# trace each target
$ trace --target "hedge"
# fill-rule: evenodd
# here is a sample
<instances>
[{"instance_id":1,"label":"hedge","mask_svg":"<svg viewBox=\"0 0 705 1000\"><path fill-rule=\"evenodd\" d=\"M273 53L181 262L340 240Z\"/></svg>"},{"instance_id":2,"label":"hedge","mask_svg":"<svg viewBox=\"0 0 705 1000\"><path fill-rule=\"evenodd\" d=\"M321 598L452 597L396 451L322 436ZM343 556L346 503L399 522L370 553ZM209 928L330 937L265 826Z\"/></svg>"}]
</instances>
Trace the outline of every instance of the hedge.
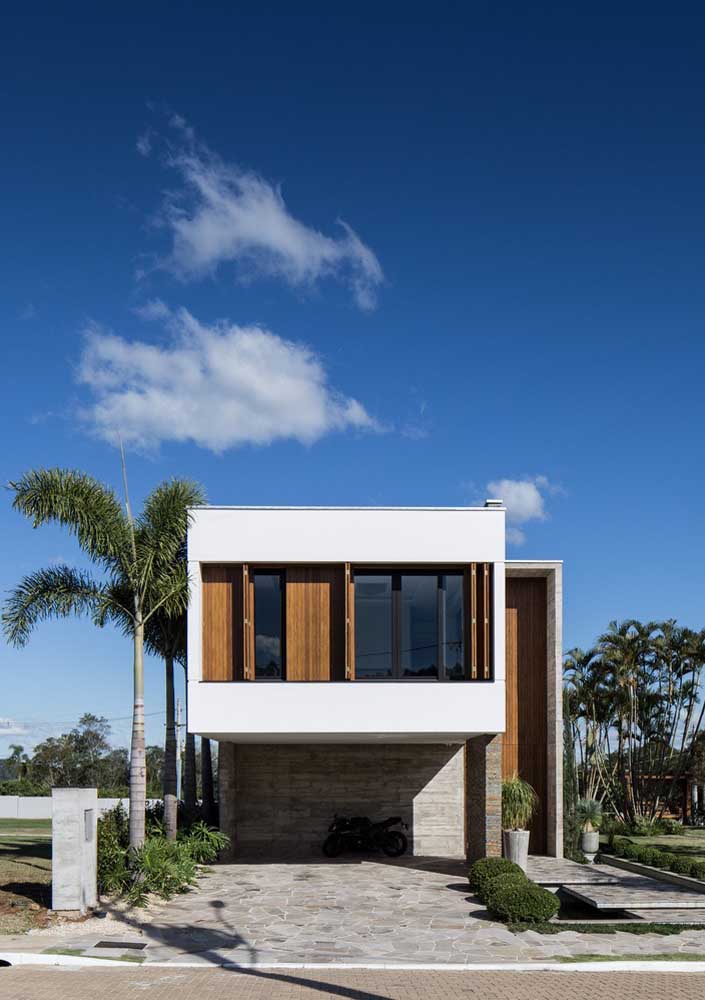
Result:
<instances>
[{"instance_id":1,"label":"hedge","mask_svg":"<svg viewBox=\"0 0 705 1000\"><path fill-rule=\"evenodd\" d=\"M492 857L478 860L471 867L469 874L470 887L483 904L487 904L487 894L491 885L498 877L508 875L518 875L526 880L526 876L520 867L506 858Z\"/></svg>"},{"instance_id":2,"label":"hedge","mask_svg":"<svg viewBox=\"0 0 705 1000\"><path fill-rule=\"evenodd\" d=\"M560 901L556 895L523 877L512 873L499 876L491 883L488 893L487 904L489 912L506 922L517 923L543 923L549 921L560 909Z\"/></svg>"},{"instance_id":3,"label":"hedge","mask_svg":"<svg viewBox=\"0 0 705 1000\"><path fill-rule=\"evenodd\" d=\"M626 859L686 876L705 881L705 861L692 859L676 855L670 852L662 851L657 848L635 844L627 839L616 839L613 846L615 854Z\"/></svg>"}]
</instances>

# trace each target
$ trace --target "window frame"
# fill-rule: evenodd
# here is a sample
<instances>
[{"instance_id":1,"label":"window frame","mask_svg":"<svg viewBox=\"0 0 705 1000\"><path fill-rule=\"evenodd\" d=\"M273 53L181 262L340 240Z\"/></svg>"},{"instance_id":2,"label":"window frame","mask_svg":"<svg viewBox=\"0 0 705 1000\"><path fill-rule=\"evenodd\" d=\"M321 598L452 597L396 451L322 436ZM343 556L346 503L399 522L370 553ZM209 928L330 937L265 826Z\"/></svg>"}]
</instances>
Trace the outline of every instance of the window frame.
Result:
<instances>
[{"instance_id":1,"label":"window frame","mask_svg":"<svg viewBox=\"0 0 705 1000\"><path fill-rule=\"evenodd\" d=\"M262 566L250 569L250 575L252 582L252 646L254 650L253 671L252 681L258 683L281 683L286 681L286 571L284 567L271 567ZM257 629L256 622L257 612L256 589L256 579L259 576L279 577L280 607L280 641L281 675L277 677L257 677L256 651L256 641Z\"/></svg>"},{"instance_id":2,"label":"window frame","mask_svg":"<svg viewBox=\"0 0 705 1000\"><path fill-rule=\"evenodd\" d=\"M467 640L467 627L469 610L466 592L465 573L465 566L447 567L421 567L407 566L400 568L366 566L353 570L353 580L367 576L391 576L391 604L392 670L390 677L361 677L355 672L355 682L370 683L460 683L471 680L469 659L470 655ZM436 676L410 676L402 674L401 663L402 601L402 576L425 576L436 577L437 660L438 664L438 672ZM463 598L463 677L460 679L448 677L442 647L442 594L441 577L459 576L462 582ZM492 671L489 680L493 680ZM357 613L354 618L357 624Z\"/></svg>"}]
</instances>

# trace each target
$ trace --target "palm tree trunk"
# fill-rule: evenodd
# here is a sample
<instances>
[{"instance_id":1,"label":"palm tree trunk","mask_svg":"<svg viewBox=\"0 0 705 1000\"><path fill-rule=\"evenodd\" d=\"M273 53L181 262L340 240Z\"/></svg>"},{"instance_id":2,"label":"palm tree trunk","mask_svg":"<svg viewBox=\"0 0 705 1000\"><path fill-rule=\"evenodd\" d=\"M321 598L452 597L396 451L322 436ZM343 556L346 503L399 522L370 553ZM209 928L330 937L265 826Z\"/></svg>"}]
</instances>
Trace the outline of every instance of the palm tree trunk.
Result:
<instances>
[{"instance_id":1,"label":"palm tree trunk","mask_svg":"<svg viewBox=\"0 0 705 1000\"><path fill-rule=\"evenodd\" d=\"M130 766L130 792L129 841L130 847L136 849L143 845L145 837L146 782L145 738L144 717L144 625L139 615L134 632L133 646L134 650L134 698Z\"/></svg>"},{"instance_id":2,"label":"palm tree trunk","mask_svg":"<svg viewBox=\"0 0 705 1000\"><path fill-rule=\"evenodd\" d=\"M166 680L166 716L165 749L163 775L164 823L167 838L171 840L176 839L177 831L177 752L174 707L174 661L172 656L166 656L165 660Z\"/></svg>"},{"instance_id":3,"label":"palm tree trunk","mask_svg":"<svg viewBox=\"0 0 705 1000\"><path fill-rule=\"evenodd\" d=\"M188 721L188 678L186 666L184 664L185 678L185 700L186 734L184 746L184 758L182 794L184 803L184 812L187 823L193 822L196 818L197 806L196 767L195 738L193 734L189 732Z\"/></svg>"},{"instance_id":4,"label":"palm tree trunk","mask_svg":"<svg viewBox=\"0 0 705 1000\"><path fill-rule=\"evenodd\" d=\"M201 782L204 820L211 826L215 820L215 808L213 778L212 761L210 739L203 737L201 739Z\"/></svg>"}]
</instances>

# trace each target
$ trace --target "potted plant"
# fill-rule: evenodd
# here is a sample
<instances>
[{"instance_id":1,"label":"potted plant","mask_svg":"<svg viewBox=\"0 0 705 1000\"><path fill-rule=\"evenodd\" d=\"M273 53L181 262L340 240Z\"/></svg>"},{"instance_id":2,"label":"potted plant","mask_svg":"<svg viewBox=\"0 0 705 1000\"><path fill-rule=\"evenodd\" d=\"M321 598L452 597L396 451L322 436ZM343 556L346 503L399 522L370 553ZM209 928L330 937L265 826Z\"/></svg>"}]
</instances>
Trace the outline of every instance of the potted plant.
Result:
<instances>
[{"instance_id":1,"label":"potted plant","mask_svg":"<svg viewBox=\"0 0 705 1000\"><path fill-rule=\"evenodd\" d=\"M602 806L596 799L585 798L579 800L576 807L576 812L581 824L581 837L580 846L582 851L591 861L599 850L599 829L602 819Z\"/></svg>"},{"instance_id":2,"label":"potted plant","mask_svg":"<svg viewBox=\"0 0 705 1000\"><path fill-rule=\"evenodd\" d=\"M533 787L515 772L511 777L504 780L502 784L502 810L503 850L504 856L519 866L526 872L528 858L529 836L529 825L538 805L538 797Z\"/></svg>"}]
</instances>

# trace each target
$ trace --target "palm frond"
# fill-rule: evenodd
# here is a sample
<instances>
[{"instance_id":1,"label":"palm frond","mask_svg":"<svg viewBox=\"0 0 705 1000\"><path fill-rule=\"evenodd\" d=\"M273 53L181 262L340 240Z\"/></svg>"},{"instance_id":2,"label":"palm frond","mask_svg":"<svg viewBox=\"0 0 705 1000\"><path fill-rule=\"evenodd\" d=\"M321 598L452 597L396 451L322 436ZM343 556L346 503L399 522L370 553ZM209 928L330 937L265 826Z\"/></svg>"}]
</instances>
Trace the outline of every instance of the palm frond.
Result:
<instances>
[{"instance_id":1,"label":"palm frond","mask_svg":"<svg viewBox=\"0 0 705 1000\"><path fill-rule=\"evenodd\" d=\"M136 528L138 548L142 557L139 561L149 565L150 572L153 566L166 566L185 556L186 532L191 519L190 508L205 503L205 493L199 484L183 479L173 479L161 484L149 494L145 501L142 513L137 520Z\"/></svg>"},{"instance_id":2,"label":"palm frond","mask_svg":"<svg viewBox=\"0 0 705 1000\"><path fill-rule=\"evenodd\" d=\"M34 527L53 522L62 525L75 535L81 547L92 559L108 564L125 561L129 540L127 522L119 501L114 492L89 475L73 470L52 468L32 470L8 485L14 492L13 508L30 518Z\"/></svg>"},{"instance_id":3,"label":"palm frond","mask_svg":"<svg viewBox=\"0 0 705 1000\"><path fill-rule=\"evenodd\" d=\"M9 642L18 647L26 644L35 625L44 620L82 614L98 615L106 597L104 585L94 579L87 573L66 565L56 565L27 575L11 593L3 608L2 623L4 632Z\"/></svg>"}]
</instances>

